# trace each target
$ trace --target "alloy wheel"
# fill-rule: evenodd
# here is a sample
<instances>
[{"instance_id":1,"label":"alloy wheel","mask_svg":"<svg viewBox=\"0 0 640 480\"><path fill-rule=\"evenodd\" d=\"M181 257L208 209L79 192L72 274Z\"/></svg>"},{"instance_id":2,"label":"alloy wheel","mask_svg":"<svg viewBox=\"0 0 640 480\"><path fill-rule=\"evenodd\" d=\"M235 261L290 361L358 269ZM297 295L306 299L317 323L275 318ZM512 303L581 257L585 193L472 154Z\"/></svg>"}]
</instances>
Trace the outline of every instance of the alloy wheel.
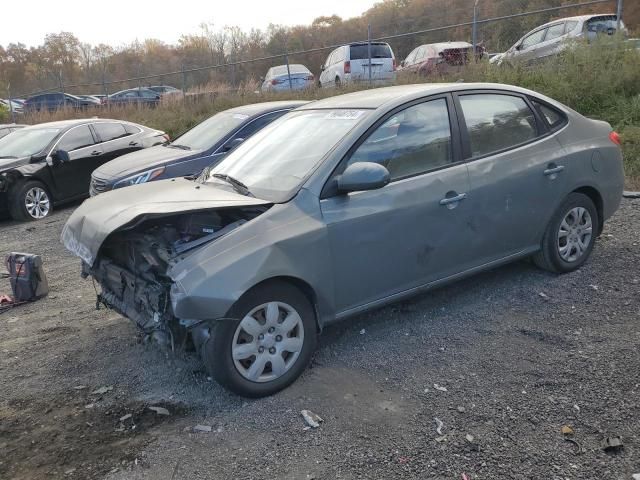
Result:
<instances>
[{"instance_id":1,"label":"alloy wheel","mask_svg":"<svg viewBox=\"0 0 640 480\"><path fill-rule=\"evenodd\" d=\"M565 261L571 263L580 259L588 250L593 237L593 229L591 216L588 210L582 207L575 207L568 212L561 223L558 233L557 239L558 251L561 258Z\"/></svg>"},{"instance_id":2,"label":"alloy wheel","mask_svg":"<svg viewBox=\"0 0 640 480\"><path fill-rule=\"evenodd\" d=\"M41 219L47 216L50 210L50 200L46 191L42 188L37 186L28 190L25 196L25 208L30 216L35 219Z\"/></svg>"}]
</instances>

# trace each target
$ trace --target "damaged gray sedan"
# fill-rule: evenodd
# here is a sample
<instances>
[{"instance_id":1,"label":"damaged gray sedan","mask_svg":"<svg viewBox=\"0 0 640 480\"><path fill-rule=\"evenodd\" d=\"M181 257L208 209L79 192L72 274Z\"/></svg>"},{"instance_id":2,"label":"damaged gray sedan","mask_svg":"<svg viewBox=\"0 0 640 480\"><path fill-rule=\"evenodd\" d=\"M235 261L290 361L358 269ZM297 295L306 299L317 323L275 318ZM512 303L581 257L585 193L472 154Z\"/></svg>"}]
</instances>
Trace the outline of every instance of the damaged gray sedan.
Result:
<instances>
[{"instance_id":1,"label":"damaged gray sedan","mask_svg":"<svg viewBox=\"0 0 640 480\"><path fill-rule=\"evenodd\" d=\"M538 266L558 273L576 270L587 260L604 223L619 206L623 183L622 159L618 136L607 123L586 118L550 98L520 88L490 84L424 84L371 90L325 99L294 110L255 135L198 180L179 179L156 182L107 193L86 201L70 218L61 235L67 248L82 259L82 275L94 277L102 289L97 301L132 319L147 336L170 346L193 345L216 380L238 394L255 397L269 395L286 387L302 373L314 352L319 331L328 323L399 300L438 285L530 255Z\"/></svg>"}]
</instances>

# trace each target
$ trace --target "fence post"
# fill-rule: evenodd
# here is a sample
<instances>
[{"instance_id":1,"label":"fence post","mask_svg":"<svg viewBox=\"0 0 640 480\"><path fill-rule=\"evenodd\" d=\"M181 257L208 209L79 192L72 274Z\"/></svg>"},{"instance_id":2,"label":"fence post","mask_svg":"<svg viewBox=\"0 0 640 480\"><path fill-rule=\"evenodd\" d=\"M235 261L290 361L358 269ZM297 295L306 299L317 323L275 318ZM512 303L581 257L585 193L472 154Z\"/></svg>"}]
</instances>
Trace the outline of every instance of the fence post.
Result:
<instances>
[{"instance_id":1,"label":"fence post","mask_svg":"<svg viewBox=\"0 0 640 480\"><path fill-rule=\"evenodd\" d=\"M10 85L8 85L7 89L9 104L10 111L12 124L13 123L15 123L15 113L13 107L13 102L10 87Z\"/></svg>"},{"instance_id":2,"label":"fence post","mask_svg":"<svg viewBox=\"0 0 640 480\"><path fill-rule=\"evenodd\" d=\"M186 103L186 75L184 61L181 65L182 83L183 103Z\"/></svg>"},{"instance_id":3,"label":"fence post","mask_svg":"<svg viewBox=\"0 0 640 480\"><path fill-rule=\"evenodd\" d=\"M368 79L369 85L371 88L372 82L372 56L371 35L371 25L369 22L367 30L368 46L368 62L369 66Z\"/></svg>"},{"instance_id":4,"label":"fence post","mask_svg":"<svg viewBox=\"0 0 640 480\"><path fill-rule=\"evenodd\" d=\"M285 49L285 59L287 70L289 86L290 90L293 90L291 76L289 59L288 54L286 51L288 49Z\"/></svg>"},{"instance_id":5,"label":"fence post","mask_svg":"<svg viewBox=\"0 0 640 480\"><path fill-rule=\"evenodd\" d=\"M618 0L617 3L617 33L619 33L621 28L622 17L623 11L623 0Z\"/></svg>"},{"instance_id":6,"label":"fence post","mask_svg":"<svg viewBox=\"0 0 640 480\"><path fill-rule=\"evenodd\" d=\"M478 17L477 13L479 0L475 0L473 8L473 17L472 34L472 38L473 52L474 58L477 58L477 25Z\"/></svg>"}]
</instances>

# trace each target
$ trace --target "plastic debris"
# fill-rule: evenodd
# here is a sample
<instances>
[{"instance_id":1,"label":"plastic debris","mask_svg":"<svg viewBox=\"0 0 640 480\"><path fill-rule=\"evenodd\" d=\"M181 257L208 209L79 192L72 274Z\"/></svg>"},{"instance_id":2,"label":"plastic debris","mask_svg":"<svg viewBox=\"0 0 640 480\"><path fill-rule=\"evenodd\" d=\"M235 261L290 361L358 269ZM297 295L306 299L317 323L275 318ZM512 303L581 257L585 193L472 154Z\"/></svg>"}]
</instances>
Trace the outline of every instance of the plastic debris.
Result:
<instances>
[{"instance_id":1,"label":"plastic debris","mask_svg":"<svg viewBox=\"0 0 640 480\"><path fill-rule=\"evenodd\" d=\"M308 426L312 428L318 428L324 420L318 415L308 410L301 410L301 414Z\"/></svg>"},{"instance_id":2,"label":"plastic debris","mask_svg":"<svg viewBox=\"0 0 640 480\"><path fill-rule=\"evenodd\" d=\"M448 391L447 388L436 383L434 383L434 388L439 391L443 392L447 392Z\"/></svg>"},{"instance_id":3,"label":"plastic debris","mask_svg":"<svg viewBox=\"0 0 640 480\"><path fill-rule=\"evenodd\" d=\"M129 413L119 418L120 422L125 422L127 420L131 419L133 415Z\"/></svg>"},{"instance_id":4,"label":"plastic debris","mask_svg":"<svg viewBox=\"0 0 640 480\"><path fill-rule=\"evenodd\" d=\"M164 415L168 416L171 414L170 413L166 408L157 406L149 406L148 409L153 411L157 413L159 415Z\"/></svg>"},{"instance_id":5,"label":"plastic debris","mask_svg":"<svg viewBox=\"0 0 640 480\"><path fill-rule=\"evenodd\" d=\"M212 431L212 427L208 425L199 425L201 424L194 426L193 429L194 431L199 432L209 433Z\"/></svg>"},{"instance_id":6,"label":"plastic debris","mask_svg":"<svg viewBox=\"0 0 640 480\"><path fill-rule=\"evenodd\" d=\"M102 395L108 392L113 390L113 386L103 386L90 393L93 395Z\"/></svg>"},{"instance_id":7,"label":"plastic debris","mask_svg":"<svg viewBox=\"0 0 640 480\"><path fill-rule=\"evenodd\" d=\"M74 386L73 389L76 390L83 390L89 387L85 386L86 385L77 385L79 386Z\"/></svg>"},{"instance_id":8,"label":"plastic debris","mask_svg":"<svg viewBox=\"0 0 640 480\"><path fill-rule=\"evenodd\" d=\"M588 286L595 291L598 291L599 289L599 287L597 285L591 284Z\"/></svg>"},{"instance_id":9,"label":"plastic debris","mask_svg":"<svg viewBox=\"0 0 640 480\"><path fill-rule=\"evenodd\" d=\"M366 332L366 331L364 328L360 330L360 335L364 335Z\"/></svg>"},{"instance_id":10,"label":"plastic debris","mask_svg":"<svg viewBox=\"0 0 640 480\"><path fill-rule=\"evenodd\" d=\"M543 292L540 292L538 295L542 298L546 300L550 299L549 298L548 295Z\"/></svg>"},{"instance_id":11,"label":"plastic debris","mask_svg":"<svg viewBox=\"0 0 640 480\"><path fill-rule=\"evenodd\" d=\"M438 418L434 416L434 420L436 424L436 431L440 437L441 436L443 435L442 429L444 426L444 422Z\"/></svg>"},{"instance_id":12,"label":"plastic debris","mask_svg":"<svg viewBox=\"0 0 640 480\"><path fill-rule=\"evenodd\" d=\"M611 437L608 437L602 440L602 447L605 452L610 453L616 453L624 449L624 445L621 436L615 436Z\"/></svg>"},{"instance_id":13,"label":"plastic debris","mask_svg":"<svg viewBox=\"0 0 640 480\"><path fill-rule=\"evenodd\" d=\"M474 443L475 438L474 437L473 435L469 434L468 433L465 437L466 440L470 443Z\"/></svg>"}]
</instances>

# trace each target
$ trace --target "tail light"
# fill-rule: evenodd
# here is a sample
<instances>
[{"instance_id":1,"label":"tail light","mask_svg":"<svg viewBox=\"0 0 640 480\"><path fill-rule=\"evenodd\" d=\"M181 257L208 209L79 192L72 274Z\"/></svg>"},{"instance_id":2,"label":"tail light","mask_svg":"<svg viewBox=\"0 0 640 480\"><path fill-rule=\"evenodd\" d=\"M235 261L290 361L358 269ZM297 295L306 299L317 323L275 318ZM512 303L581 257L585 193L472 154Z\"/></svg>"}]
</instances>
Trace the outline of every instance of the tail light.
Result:
<instances>
[{"instance_id":1,"label":"tail light","mask_svg":"<svg viewBox=\"0 0 640 480\"><path fill-rule=\"evenodd\" d=\"M396 71L397 69L397 62L395 58L393 58L393 71Z\"/></svg>"},{"instance_id":2,"label":"tail light","mask_svg":"<svg viewBox=\"0 0 640 480\"><path fill-rule=\"evenodd\" d=\"M619 146L621 146L621 140L620 136L617 132L613 131L609 134L609 139L615 144Z\"/></svg>"},{"instance_id":3,"label":"tail light","mask_svg":"<svg viewBox=\"0 0 640 480\"><path fill-rule=\"evenodd\" d=\"M351 72L351 66L350 61L345 61L344 64L344 73L346 74L350 74Z\"/></svg>"},{"instance_id":4,"label":"tail light","mask_svg":"<svg viewBox=\"0 0 640 480\"><path fill-rule=\"evenodd\" d=\"M272 79L271 82L272 85L277 85L279 83L276 79Z\"/></svg>"}]
</instances>

